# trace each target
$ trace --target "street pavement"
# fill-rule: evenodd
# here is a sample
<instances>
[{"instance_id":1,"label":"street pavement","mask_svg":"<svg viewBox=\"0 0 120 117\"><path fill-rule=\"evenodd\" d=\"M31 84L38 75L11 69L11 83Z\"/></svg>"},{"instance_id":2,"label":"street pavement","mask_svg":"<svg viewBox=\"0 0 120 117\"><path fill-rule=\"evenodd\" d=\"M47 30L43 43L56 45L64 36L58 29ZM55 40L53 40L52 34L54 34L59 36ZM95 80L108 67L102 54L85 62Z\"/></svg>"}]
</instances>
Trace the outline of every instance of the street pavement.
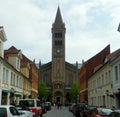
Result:
<instances>
[{"instance_id":1,"label":"street pavement","mask_svg":"<svg viewBox=\"0 0 120 117\"><path fill-rule=\"evenodd\" d=\"M67 107L63 107L65 106L61 107L61 109L59 109L56 107L51 107L53 108L49 111L47 111L47 113L42 115L44 116L42 117L76 117L72 114L74 113L69 112L69 108Z\"/></svg>"}]
</instances>

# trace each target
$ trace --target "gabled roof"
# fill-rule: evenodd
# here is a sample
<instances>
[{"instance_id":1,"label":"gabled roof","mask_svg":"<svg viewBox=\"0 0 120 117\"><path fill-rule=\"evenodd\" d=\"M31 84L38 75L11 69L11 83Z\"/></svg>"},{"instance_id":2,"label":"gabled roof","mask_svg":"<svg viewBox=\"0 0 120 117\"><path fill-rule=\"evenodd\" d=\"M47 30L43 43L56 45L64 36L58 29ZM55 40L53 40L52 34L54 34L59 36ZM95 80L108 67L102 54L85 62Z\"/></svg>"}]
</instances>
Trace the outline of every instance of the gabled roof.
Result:
<instances>
[{"instance_id":1,"label":"gabled roof","mask_svg":"<svg viewBox=\"0 0 120 117\"><path fill-rule=\"evenodd\" d=\"M16 49L14 46L11 46L9 49L4 51L5 54L18 54L21 50Z\"/></svg>"},{"instance_id":2,"label":"gabled roof","mask_svg":"<svg viewBox=\"0 0 120 117\"><path fill-rule=\"evenodd\" d=\"M120 55L120 49L117 50L113 52L107 56L106 57L106 61L109 60L113 60L119 53Z\"/></svg>"},{"instance_id":3,"label":"gabled roof","mask_svg":"<svg viewBox=\"0 0 120 117\"><path fill-rule=\"evenodd\" d=\"M94 68L94 73L92 75L103 67L105 66L103 65L105 65L110 61L114 60L119 54L120 56L120 49L117 50L106 56L105 62L102 64L101 64Z\"/></svg>"},{"instance_id":4,"label":"gabled roof","mask_svg":"<svg viewBox=\"0 0 120 117\"><path fill-rule=\"evenodd\" d=\"M10 55L15 55L13 54L20 56L18 57L22 58L22 55L21 50L19 50L13 46L11 46L8 50L4 50L4 57L6 58Z\"/></svg>"},{"instance_id":5,"label":"gabled roof","mask_svg":"<svg viewBox=\"0 0 120 117\"><path fill-rule=\"evenodd\" d=\"M22 67L29 65L28 64L33 66L38 69L34 61L32 61L23 54L22 53L21 66Z\"/></svg>"},{"instance_id":6,"label":"gabled roof","mask_svg":"<svg viewBox=\"0 0 120 117\"><path fill-rule=\"evenodd\" d=\"M87 73L85 74L87 79L88 78L97 70L94 69L97 69L103 65L101 64L103 64L106 57L106 56L110 54L110 45L107 46L101 51L97 54L88 60L84 63L83 64L82 68L81 68L80 72L83 72L84 69L86 69Z\"/></svg>"},{"instance_id":7,"label":"gabled roof","mask_svg":"<svg viewBox=\"0 0 120 117\"><path fill-rule=\"evenodd\" d=\"M29 59L23 54L22 53L23 59L22 57L21 63L34 63Z\"/></svg>"}]
</instances>

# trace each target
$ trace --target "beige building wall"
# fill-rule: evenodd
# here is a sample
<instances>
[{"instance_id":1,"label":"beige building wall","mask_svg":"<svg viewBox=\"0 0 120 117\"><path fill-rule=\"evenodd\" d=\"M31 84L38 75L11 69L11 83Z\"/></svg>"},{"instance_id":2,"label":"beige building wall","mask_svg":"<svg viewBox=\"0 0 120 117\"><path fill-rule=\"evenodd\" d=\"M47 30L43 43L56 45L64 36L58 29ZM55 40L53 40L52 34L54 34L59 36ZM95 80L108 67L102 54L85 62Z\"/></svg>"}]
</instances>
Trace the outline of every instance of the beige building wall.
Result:
<instances>
[{"instance_id":1,"label":"beige building wall","mask_svg":"<svg viewBox=\"0 0 120 117\"><path fill-rule=\"evenodd\" d=\"M88 80L88 104L92 105L101 106L106 106L106 107L110 108L114 105L113 101L114 103L113 92L112 84L111 69L111 65L110 67L109 63L108 63L103 66L91 76Z\"/></svg>"}]
</instances>

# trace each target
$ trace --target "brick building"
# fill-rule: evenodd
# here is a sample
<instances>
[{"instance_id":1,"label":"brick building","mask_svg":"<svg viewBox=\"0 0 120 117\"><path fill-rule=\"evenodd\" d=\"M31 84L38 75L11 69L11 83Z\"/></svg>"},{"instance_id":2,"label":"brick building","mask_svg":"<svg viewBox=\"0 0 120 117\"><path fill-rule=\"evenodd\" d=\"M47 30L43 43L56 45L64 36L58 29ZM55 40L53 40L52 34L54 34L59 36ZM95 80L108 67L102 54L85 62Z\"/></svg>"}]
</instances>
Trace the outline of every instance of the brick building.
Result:
<instances>
[{"instance_id":1,"label":"brick building","mask_svg":"<svg viewBox=\"0 0 120 117\"><path fill-rule=\"evenodd\" d=\"M110 45L109 45L106 47L100 52L85 62L83 64L79 72L80 84L80 101L83 102L88 102L88 83L87 85L88 81L88 78L93 74L94 70L94 68L95 68L100 65L103 64L104 60L105 60L106 56L110 54Z\"/></svg>"}]
</instances>

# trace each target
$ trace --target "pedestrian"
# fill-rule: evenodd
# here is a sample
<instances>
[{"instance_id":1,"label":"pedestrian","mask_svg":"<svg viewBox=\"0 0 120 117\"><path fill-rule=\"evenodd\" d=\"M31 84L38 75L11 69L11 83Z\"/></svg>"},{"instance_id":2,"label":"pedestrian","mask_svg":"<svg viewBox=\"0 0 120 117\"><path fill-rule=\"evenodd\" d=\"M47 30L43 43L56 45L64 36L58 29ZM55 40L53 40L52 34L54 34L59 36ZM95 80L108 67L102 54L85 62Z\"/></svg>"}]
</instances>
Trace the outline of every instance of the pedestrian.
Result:
<instances>
[{"instance_id":1,"label":"pedestrian","mask_svg":"<svg viewBox=\"0 0 120 117\"><path fill-rule=\"evenodd\" d=\"M60 102L58 102L57 104L58 110L60 107Z\"/></svg>"}]
</instances>

